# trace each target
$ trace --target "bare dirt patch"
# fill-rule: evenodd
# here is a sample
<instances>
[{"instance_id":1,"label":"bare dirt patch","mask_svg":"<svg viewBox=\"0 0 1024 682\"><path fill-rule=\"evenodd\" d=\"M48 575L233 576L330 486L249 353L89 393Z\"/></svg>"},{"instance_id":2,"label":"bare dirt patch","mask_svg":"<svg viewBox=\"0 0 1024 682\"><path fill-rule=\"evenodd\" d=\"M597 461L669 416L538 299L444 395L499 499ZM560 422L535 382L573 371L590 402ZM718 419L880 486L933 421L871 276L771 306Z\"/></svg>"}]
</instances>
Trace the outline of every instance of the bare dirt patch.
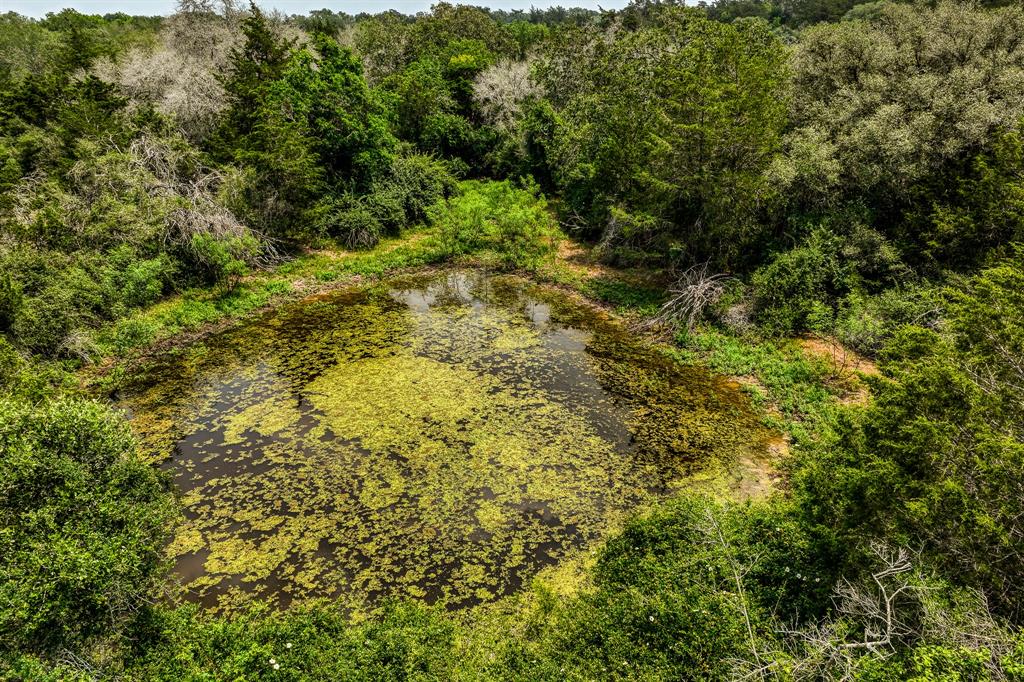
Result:
<instances>
[{"instance_id":1,"label":"bare dirt patch","mask_svg":"<svg viewBox=\"0 0 1024 682\"><path fill-rule=\"evenodd\" d=\"M846 404L865 404L869 398L869 391L862 378L879 375L879 369L873 361L844 346L834 338L814 335L802 337L796 340L805 355L825 362L830 372L829 381L844 390L839 402Z\"/></svg>"},{"instance_id":2,"label":"bare dirt patch","mask_svg":"<svg viewBox=\"0 0 1024 682\"><path fill-rule=\"evenodd\" d=\"M618 273L606 265L596 262L591 254L591 250L569 239L563 239L558 243L557 257L566 267L592 278L614 276Z\"/></svg>"}]
</instances>

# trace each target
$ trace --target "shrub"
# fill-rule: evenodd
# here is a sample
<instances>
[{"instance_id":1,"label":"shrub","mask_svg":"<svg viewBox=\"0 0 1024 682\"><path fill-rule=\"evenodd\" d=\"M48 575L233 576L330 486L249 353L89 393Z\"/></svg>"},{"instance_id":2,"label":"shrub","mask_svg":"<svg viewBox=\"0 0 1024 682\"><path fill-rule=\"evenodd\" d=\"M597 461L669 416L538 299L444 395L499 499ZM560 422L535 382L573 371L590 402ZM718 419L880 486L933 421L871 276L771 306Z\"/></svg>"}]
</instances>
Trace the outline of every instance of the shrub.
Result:
<instances>
[{"instance_id":1,"label":"shrub","mask_svg":"<svg viewBox=\"0 0 1024 682\"><path fill-rule=\"evenodd\" d=\"M95 637L112 634L139 610L160 576L162 549L173 506L165 481L135 455L133 441L126 423L113 411L91 401L60 399L37 409L0 399L0 546L0 649L45 653L84 644Z\"/></svg>"},{"instance_id":2,"label":"shrub","mask_svg":"<svg viewBox=\"0 0 1024 682\"><path fill-rule=\"evenodd\" d=\"M805 456L795 471L794 488L808 516L851 541L882 531L891 542L915 546L955 584L980 589L994 612L1016 618L1022 611L1024 600L1015 586L1024 581L1024 564L1020 541L1019 505L1024 485L1024 449L1017 435L1024 426L1020 410L1020 358L1024 352L1024 327L1017 312L1024 306L1024 262L1019 258L986 269L947 294L946 324L938 331L910 325L899 328L880 354L882 375L871 379L872 399L862 411L849 413L838 423L838 440Z\"/></svg>"},{"instance_id":3,"label":"shrub","mask_svg":"<svg viewBox=\"0 0 1024 682\"><path fill-rule=\"evenodd\" d=\"M787 334L804 330L813 326L821 330L831 324L832 310L838 293L844 293L849 285L850 273L846 264L839 256L840 239L829 232L818 230L803 245L778 255L772 261L755 272L753 278L755 316L767 331L776 334Z\"/></svg>"},{"instance_id":4,"label":"shrub","mask_svg":"<svg viewBox=\"0 0 1024 682\"><path fill-rule=\"evenodd\" d=\"M133 349L151 343L156 334L155 323L139 317L129 317L118 322L114 328L111 340L115 351L119 356L123 356Z\"/></svg>"},{"instance_id":5,"label":"shrub","mask_svg":"<svg viewBox=\"0 0 1024 682\"><path fill-rule=\"evenodd\" d=\"M131 307L139 307L155 302L164 292L166 277L170 274L171 268L166 257L157 257L136 262L127 269L123 276L124 285L123 296L125 304Z\"/></svg>"},{"instance_id":6,"label":"shrub","mask_svg":"<svg viewBox=\"0 0 1024 682\"><path fill-rule=\"evenodd\" d=\"M433 222L439 223L439 239L443 251L449 256L456 256L474 250L482 245L486 224L486 217L489 211L486 200L480 193L470 189L450 200L446 205L438 207L437 214L432 218Z\"/></svg>"},{"instance_id":7,"label":"shrub","mask_svg":"<svg viewBox=\"0 0 1024 682\"><path fill-rule=\"evenodd\" d=\"M5 336L0 335L0 389L10 390L26 364L17 351L10 343Z\"/></svg>"},{"instance_id":8,"label":"shrub","mask_svg":"<svg viewBox=\"0 0 1024 682\"><path fill-rule=\"evenodd\" d=\"M139 634L144 638L133 678L150 680L235 679L348 680L354 682L385 680L430 680L453 679L452 671L455 625L441 610L414 605L387 605L379 615L360 624L353 624L348 615L330 605L318 604L275 613L256 607L231 619L210 617L190 608L152 611Z\"/></svg>"},{"instance_id":9,"label":"shrub","mask_svg":"<svg viewBox=\"0 0 1024 682\"><path fill-rule=\"evenodd\" d=\"M905 287L888 289L875 296L869 296L856 292L851 293L841 303L842 310L836 326L837 337L846 345L863 354L874 356L880 352L885 344L901 326L913 324L928 326L936 324L943 305L937 290L923 285L913 285Z\"/></svg>"},{"instance_id":10,"label":"shrub","mask_svg":"<svg viewBox=\"0 0 1024 682\"><path fill-rule=\"evenodd\" d=\"M832 575L822 569L830 555L798 526L786 506L727 506L697 495L685 495L651 513L631 520L620 534L609 541L594 570L595 590L552 606L539 622L535 659L528 675L511 679L566 679L565 670L573 670L572 679L657 679L690 680L725 679L733 662L750 658L752 644L761 648L773 610L784 617L818 611L827 603ZM519 660L509 660L509 667L523 664L526 652L519 652Z\"/></svg>"},{"instance_id":11,"label":"shrub","mask_svg":"<svg viewBox=\"0 0 1024 682\"><path fill-rule=\"evenodd\" d=\"M553 253L557 227L544 199L539 196L535 184L521 189L508 181L488 183L469 181L463 184L463 192L437 211L435 219L440 225L439 236L443 250L451 256L482 249L494 252L502 266L514 269L536 269Z\"/></svg>"},{"instance_id":12,"label":"shrub","mask_svg":"<svg viewBox=\"0 0 1024 682\"><path fill-rule=\"evenodd\" d=\"M471 159L474 155L478 137L470 121L460 115L448 113L435 113L428 116L424 121L421 136L421 145L424 150L444 156L453 156Z\"/></svg>"},{"instance_id":13,"label":"shrub","mask_svg":"<svg viewBox=\"0 0 1024 682\"><path fill-rule=\"evenodd\" d=\"M78 317L73 298L56 286L46 290L39 296L26 300L11 330L18 343L33 353L48 356L56 355L63 340L71 330Z\"/></svg>"},{"instance_id":14,"label":"shrub","mask_svg":"<svg viewBox=\"0 0 1024 682\"><path fill-rule=\"evenodd\" d=\"M396 157L392 165L389 183L402 198L406 219L411 225L426 221L429 208L453 194L456 188L456 181L446 164L428 155L411 154L409 155Z\"/></svg>"},{"instance_id":15,"label":"shrub","mask_svg":"<svg viewBox=\"0 0 1024 682\"><path fill-rule=\"evenodd\" d=\"M124 314L128 308L139 307L151 304L160 298L173 278L176 269L174 261L169 255L161 253L151 258L139 258L135 249L128 245L124 245L107 254L105 258L108 264L105 275L107 295L120 309L117 314Z\"/></svg>"},{"instance_id":16,"label":"shrub","mask_svg":"<svg viewBox=\"0 0 1024 682\"><path fill-rule=\"evenodd\" d=\"M348 248L356 249L372 247L378 243L383 232L383 227L370 208L362 201L349 199L334 203L327 211L321 222L321 229L330 236L341 241Z\"/></svg>"},{"instance_id":17,"label":"shrub","mask_svg":"<svg viewBox=\"0 0 1024 682\"><path fill-rule=\"evenodd\" d=\"M208 280L217 283L227 284L229 289L233 289L244 275L248 273L250 263L254 262L261 248L259 241L252 235L216 237L208 234L199 233L192 236L190 240L191 253L197 264Z\"/></svg>"},{"instance_id":18,"label":"shrub","mask_svg":"<svg viewBox=\"0 0 1024 682\"><path fill-rule=\"evenodd\" d=\"M382 232L396 235L406 223L406 215L403 197L395 186L389 184L383 186L375 187L373 191L362 199L362 203L367 211L374 217L379 224Z\"/></svg>"}]
</instances>

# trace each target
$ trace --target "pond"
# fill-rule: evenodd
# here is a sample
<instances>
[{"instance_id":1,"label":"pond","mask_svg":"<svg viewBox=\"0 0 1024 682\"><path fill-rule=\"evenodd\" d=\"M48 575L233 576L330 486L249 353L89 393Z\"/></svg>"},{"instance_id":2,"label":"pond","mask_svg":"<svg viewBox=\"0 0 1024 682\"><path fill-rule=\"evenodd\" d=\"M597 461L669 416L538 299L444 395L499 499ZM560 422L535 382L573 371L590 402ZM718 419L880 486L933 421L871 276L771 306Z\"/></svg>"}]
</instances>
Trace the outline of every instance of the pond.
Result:
<instances>
[{"instance_id":1,"label":"pond","mask_svg":"<svg viewBox=\"0 0 1024 682\"><path fill-rule=\"evenodd\" d=\"M169 547L183 598L221 611L257 597L284 607L299 599L330 598L353 610L367 610L386 597L412 597L460 609L516 592L540 570L591 548L631 510L684 484L695 469L730 460L746 449L764 448L766 436L743 395L728 381L673 361L604 314L557 291L516 278L477 271L444 271L400 278L295 302L159 361L130 386L123 401L144 450L172 475L182 495L184 518Z\"/></svg>"}]
</instances>

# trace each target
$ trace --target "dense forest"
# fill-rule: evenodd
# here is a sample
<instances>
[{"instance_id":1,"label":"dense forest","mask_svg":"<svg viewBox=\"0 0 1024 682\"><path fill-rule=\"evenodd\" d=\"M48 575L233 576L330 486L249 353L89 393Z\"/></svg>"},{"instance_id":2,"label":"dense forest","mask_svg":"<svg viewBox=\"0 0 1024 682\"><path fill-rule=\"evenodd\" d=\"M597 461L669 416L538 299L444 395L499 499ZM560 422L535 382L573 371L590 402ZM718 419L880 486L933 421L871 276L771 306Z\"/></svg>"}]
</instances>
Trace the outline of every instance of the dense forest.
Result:
<instances>
[{"instance_id":1,"label":"dense forest","mask_svg":"<svg viewBox=\"0 0 1024 682\"><path fill-rule=\"evenodd\" d=\"M9 13L0 18L0 672L2 679L685 680L1024 680L1024 9L1015 1L720 0L701 5L637 0L618 12L558 8L513 12L439 3L426 13L284 15L212 0L184 0L172 16L84 15L70 9L36 20ZM217 615L167 599L165 546L180 512L173 484L139 453L127 418L111 404L136 362L197 330L246 315L288 296L289 271L320 282L449 262L479 263L576 288L665 342L675 358L744 378L756 409L790 442L774 493L743 500L703 493L677 496L632 518L601 546L580 589L564 595L539 584L477 618L412 601L390 602L359 620L326 602ZM585 250L589 265L630 276L580 286L550 264L569 243ZM843 355L821 364L801 355L794 339L815 339ZM327 253L348 253L348 271L326 270ZM855 373L846 357L878 370Z\"/></svg>"}]
</instances>

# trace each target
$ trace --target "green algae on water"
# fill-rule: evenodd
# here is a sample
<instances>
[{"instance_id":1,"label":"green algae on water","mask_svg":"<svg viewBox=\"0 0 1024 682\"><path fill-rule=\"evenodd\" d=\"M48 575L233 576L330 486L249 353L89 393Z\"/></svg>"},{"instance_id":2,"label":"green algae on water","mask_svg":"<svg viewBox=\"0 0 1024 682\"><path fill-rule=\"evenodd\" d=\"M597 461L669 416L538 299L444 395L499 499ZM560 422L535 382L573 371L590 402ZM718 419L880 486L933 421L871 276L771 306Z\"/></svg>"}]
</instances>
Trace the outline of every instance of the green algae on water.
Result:
<instances>
[{"instance_id":1,"label":"green algae on water","mask_svg":"<svg viewBox=\"0 0 1024 682\"><path fill-rule=\"evenodd\" d=\"M286 606L294 600L327 597L360 611L387 597L413 597L465 607L514 592L540 570L593 543L631 509L682 484L693 470L764 443L756 419L737 392L703 370L677 365L600 314L557 293L512 277L456 271L402 279L292 304L208 341L200 352L169 359L142 378L124 401L145 449L177 480L186 516L169 548L184 598L223 610L256 596Z\"/></svg>"}]
</instances>

